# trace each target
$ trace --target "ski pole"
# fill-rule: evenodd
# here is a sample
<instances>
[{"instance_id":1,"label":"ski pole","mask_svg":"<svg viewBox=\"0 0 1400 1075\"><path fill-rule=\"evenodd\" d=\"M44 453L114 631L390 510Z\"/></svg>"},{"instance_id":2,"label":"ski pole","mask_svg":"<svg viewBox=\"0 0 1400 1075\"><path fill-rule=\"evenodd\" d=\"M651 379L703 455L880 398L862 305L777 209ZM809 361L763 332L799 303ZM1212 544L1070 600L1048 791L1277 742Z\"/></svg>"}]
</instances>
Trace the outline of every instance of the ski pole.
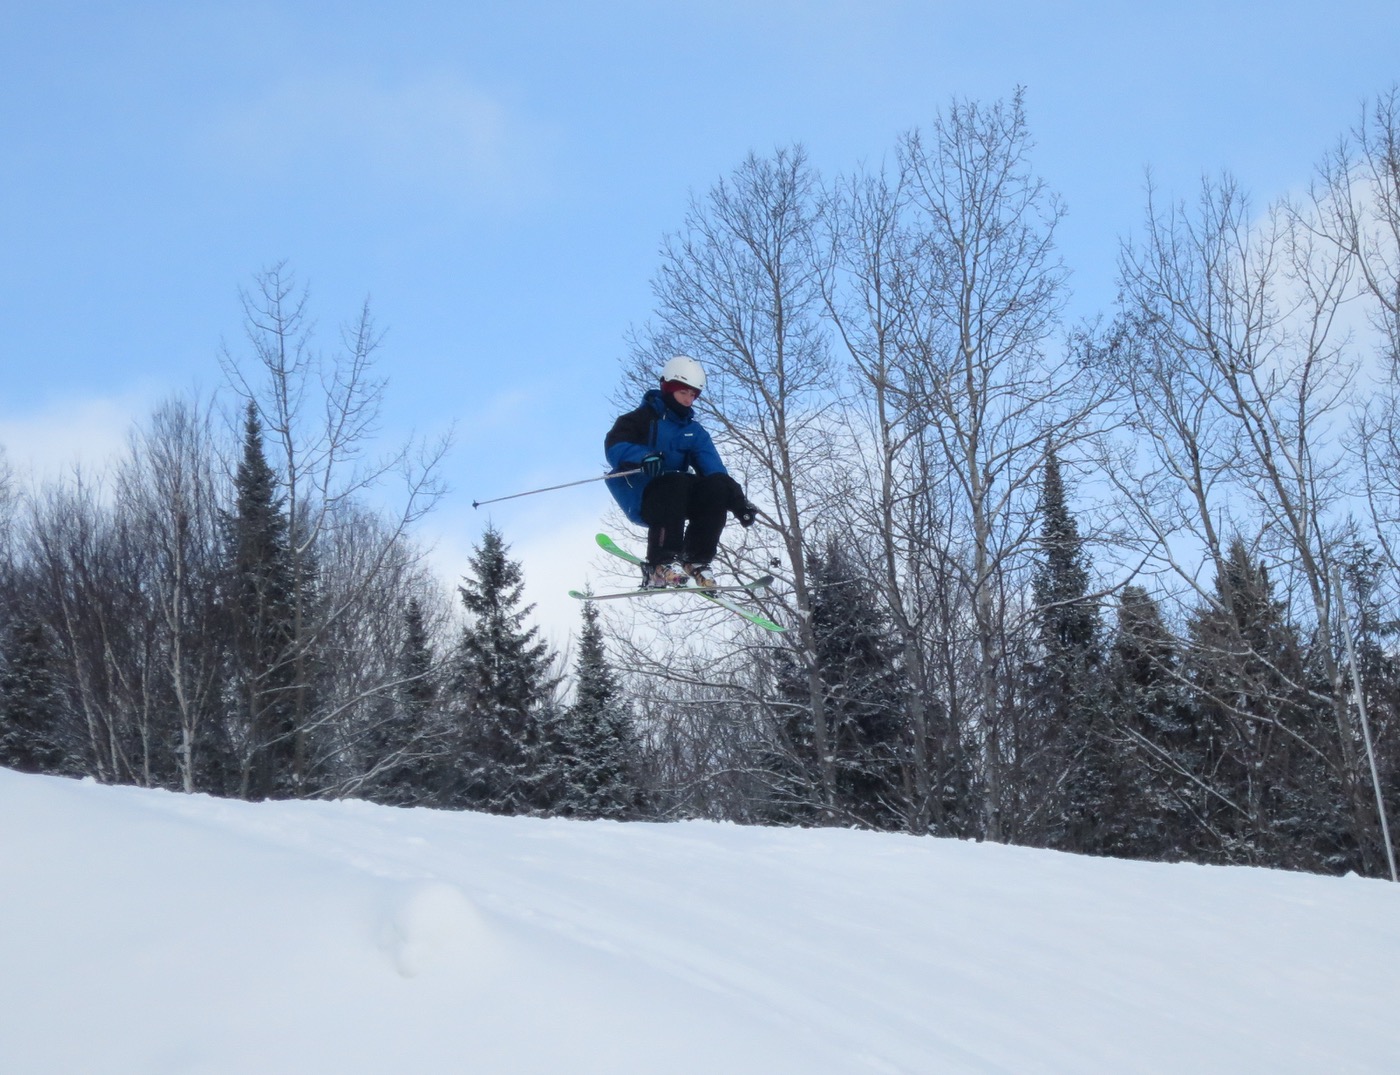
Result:
<instances>
[{"instance_id":1,"label":"ski pole","mask_svg":"<svg viewBox=\"0 0 1400 1075\"><path fill-rule=\"evenodd\" d=\"M599 476L523 492L472 502L473 508L478 508L482 505L580 485L598 481L626 477L642 473L642 469L638 468L631 470L607 474Z\"/></svg>"}]
</instances>

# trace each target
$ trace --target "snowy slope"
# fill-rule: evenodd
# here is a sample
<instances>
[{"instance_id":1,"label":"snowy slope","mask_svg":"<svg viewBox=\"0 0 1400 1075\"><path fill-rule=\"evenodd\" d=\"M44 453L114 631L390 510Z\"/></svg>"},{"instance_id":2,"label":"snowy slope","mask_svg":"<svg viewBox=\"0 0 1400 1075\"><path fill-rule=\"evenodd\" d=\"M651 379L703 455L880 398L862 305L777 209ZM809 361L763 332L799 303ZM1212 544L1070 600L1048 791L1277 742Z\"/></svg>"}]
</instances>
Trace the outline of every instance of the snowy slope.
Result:
<instances>
[{"instance_id":1,"label":"snowy slope","mask_svg":"<svg viewBox=\"0 0 1400 1075\"><path fill-rule=\"evenodd\" d=\"M1354 1072L1400 1070L1400 887L1375 881L1095 860L1015 848L845 831L547 821L383 808L357 802L247 804L0 772L0 1070L10 1075L89 1073L573 1073Z\"/></svg>"}]
</instances>

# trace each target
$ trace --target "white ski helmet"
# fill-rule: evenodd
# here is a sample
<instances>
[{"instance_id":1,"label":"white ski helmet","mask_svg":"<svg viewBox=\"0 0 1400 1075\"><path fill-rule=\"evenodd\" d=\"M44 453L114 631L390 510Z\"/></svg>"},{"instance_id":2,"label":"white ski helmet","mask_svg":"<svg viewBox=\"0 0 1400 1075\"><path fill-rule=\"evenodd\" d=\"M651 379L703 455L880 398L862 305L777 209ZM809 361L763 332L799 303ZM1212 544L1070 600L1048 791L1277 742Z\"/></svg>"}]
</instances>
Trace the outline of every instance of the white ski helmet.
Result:
<instances>
[{"instance_id":1,"label":"white ski helmet","mask_svg":"<svg viewBox=\"0 0 1400 1075\"><path fill-rule=\"evenodd\" d=\"M662 383L673 381L693 388L698 392L703 392L706 382L706 376L703 368L698 361L686 355L677 355L669 360L662 369L660 379Z\"/></svg>"}]
</instances>

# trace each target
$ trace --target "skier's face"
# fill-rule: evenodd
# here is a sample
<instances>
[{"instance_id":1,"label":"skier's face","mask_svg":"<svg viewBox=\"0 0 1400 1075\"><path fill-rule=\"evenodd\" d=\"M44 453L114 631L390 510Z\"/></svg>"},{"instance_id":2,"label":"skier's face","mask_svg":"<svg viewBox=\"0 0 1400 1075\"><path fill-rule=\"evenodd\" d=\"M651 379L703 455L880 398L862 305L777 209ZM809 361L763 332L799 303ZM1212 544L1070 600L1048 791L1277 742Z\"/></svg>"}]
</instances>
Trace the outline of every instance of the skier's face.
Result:
<instances>
[{"instance_id":1,"label":"skier's face","mask_svg":"<svg viewBox=\"0 0 1400 1075\"><path fill-rule=\"evenodd\" d=\"M674 391L673 396L680 405L689 407L698 399L700 394L698 390L688 386L681 386Z\"/></svg>"}]
</instances>

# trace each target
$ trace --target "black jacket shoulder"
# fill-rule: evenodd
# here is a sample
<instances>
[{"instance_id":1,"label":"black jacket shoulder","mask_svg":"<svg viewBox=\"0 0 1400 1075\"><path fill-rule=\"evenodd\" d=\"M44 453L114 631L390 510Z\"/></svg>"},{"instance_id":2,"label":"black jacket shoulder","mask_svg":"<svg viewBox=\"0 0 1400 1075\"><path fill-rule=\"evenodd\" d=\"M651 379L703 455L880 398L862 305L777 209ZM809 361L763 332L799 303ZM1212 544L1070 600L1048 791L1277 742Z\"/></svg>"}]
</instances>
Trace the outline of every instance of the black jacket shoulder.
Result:
<instances>
[{"instance_id":1,"label":"black jacket shoulder","mask_svg":"<svg viewBox=\"0 0 1400 1075\"><path fill-rule=\"evenodd\" d=\"M618 417L605 438L605 451L617 443L629 443L650 446L654 444L654 427L658 417L654 408L645 402L633 410Z\"/></svg>"}]
</instances>

